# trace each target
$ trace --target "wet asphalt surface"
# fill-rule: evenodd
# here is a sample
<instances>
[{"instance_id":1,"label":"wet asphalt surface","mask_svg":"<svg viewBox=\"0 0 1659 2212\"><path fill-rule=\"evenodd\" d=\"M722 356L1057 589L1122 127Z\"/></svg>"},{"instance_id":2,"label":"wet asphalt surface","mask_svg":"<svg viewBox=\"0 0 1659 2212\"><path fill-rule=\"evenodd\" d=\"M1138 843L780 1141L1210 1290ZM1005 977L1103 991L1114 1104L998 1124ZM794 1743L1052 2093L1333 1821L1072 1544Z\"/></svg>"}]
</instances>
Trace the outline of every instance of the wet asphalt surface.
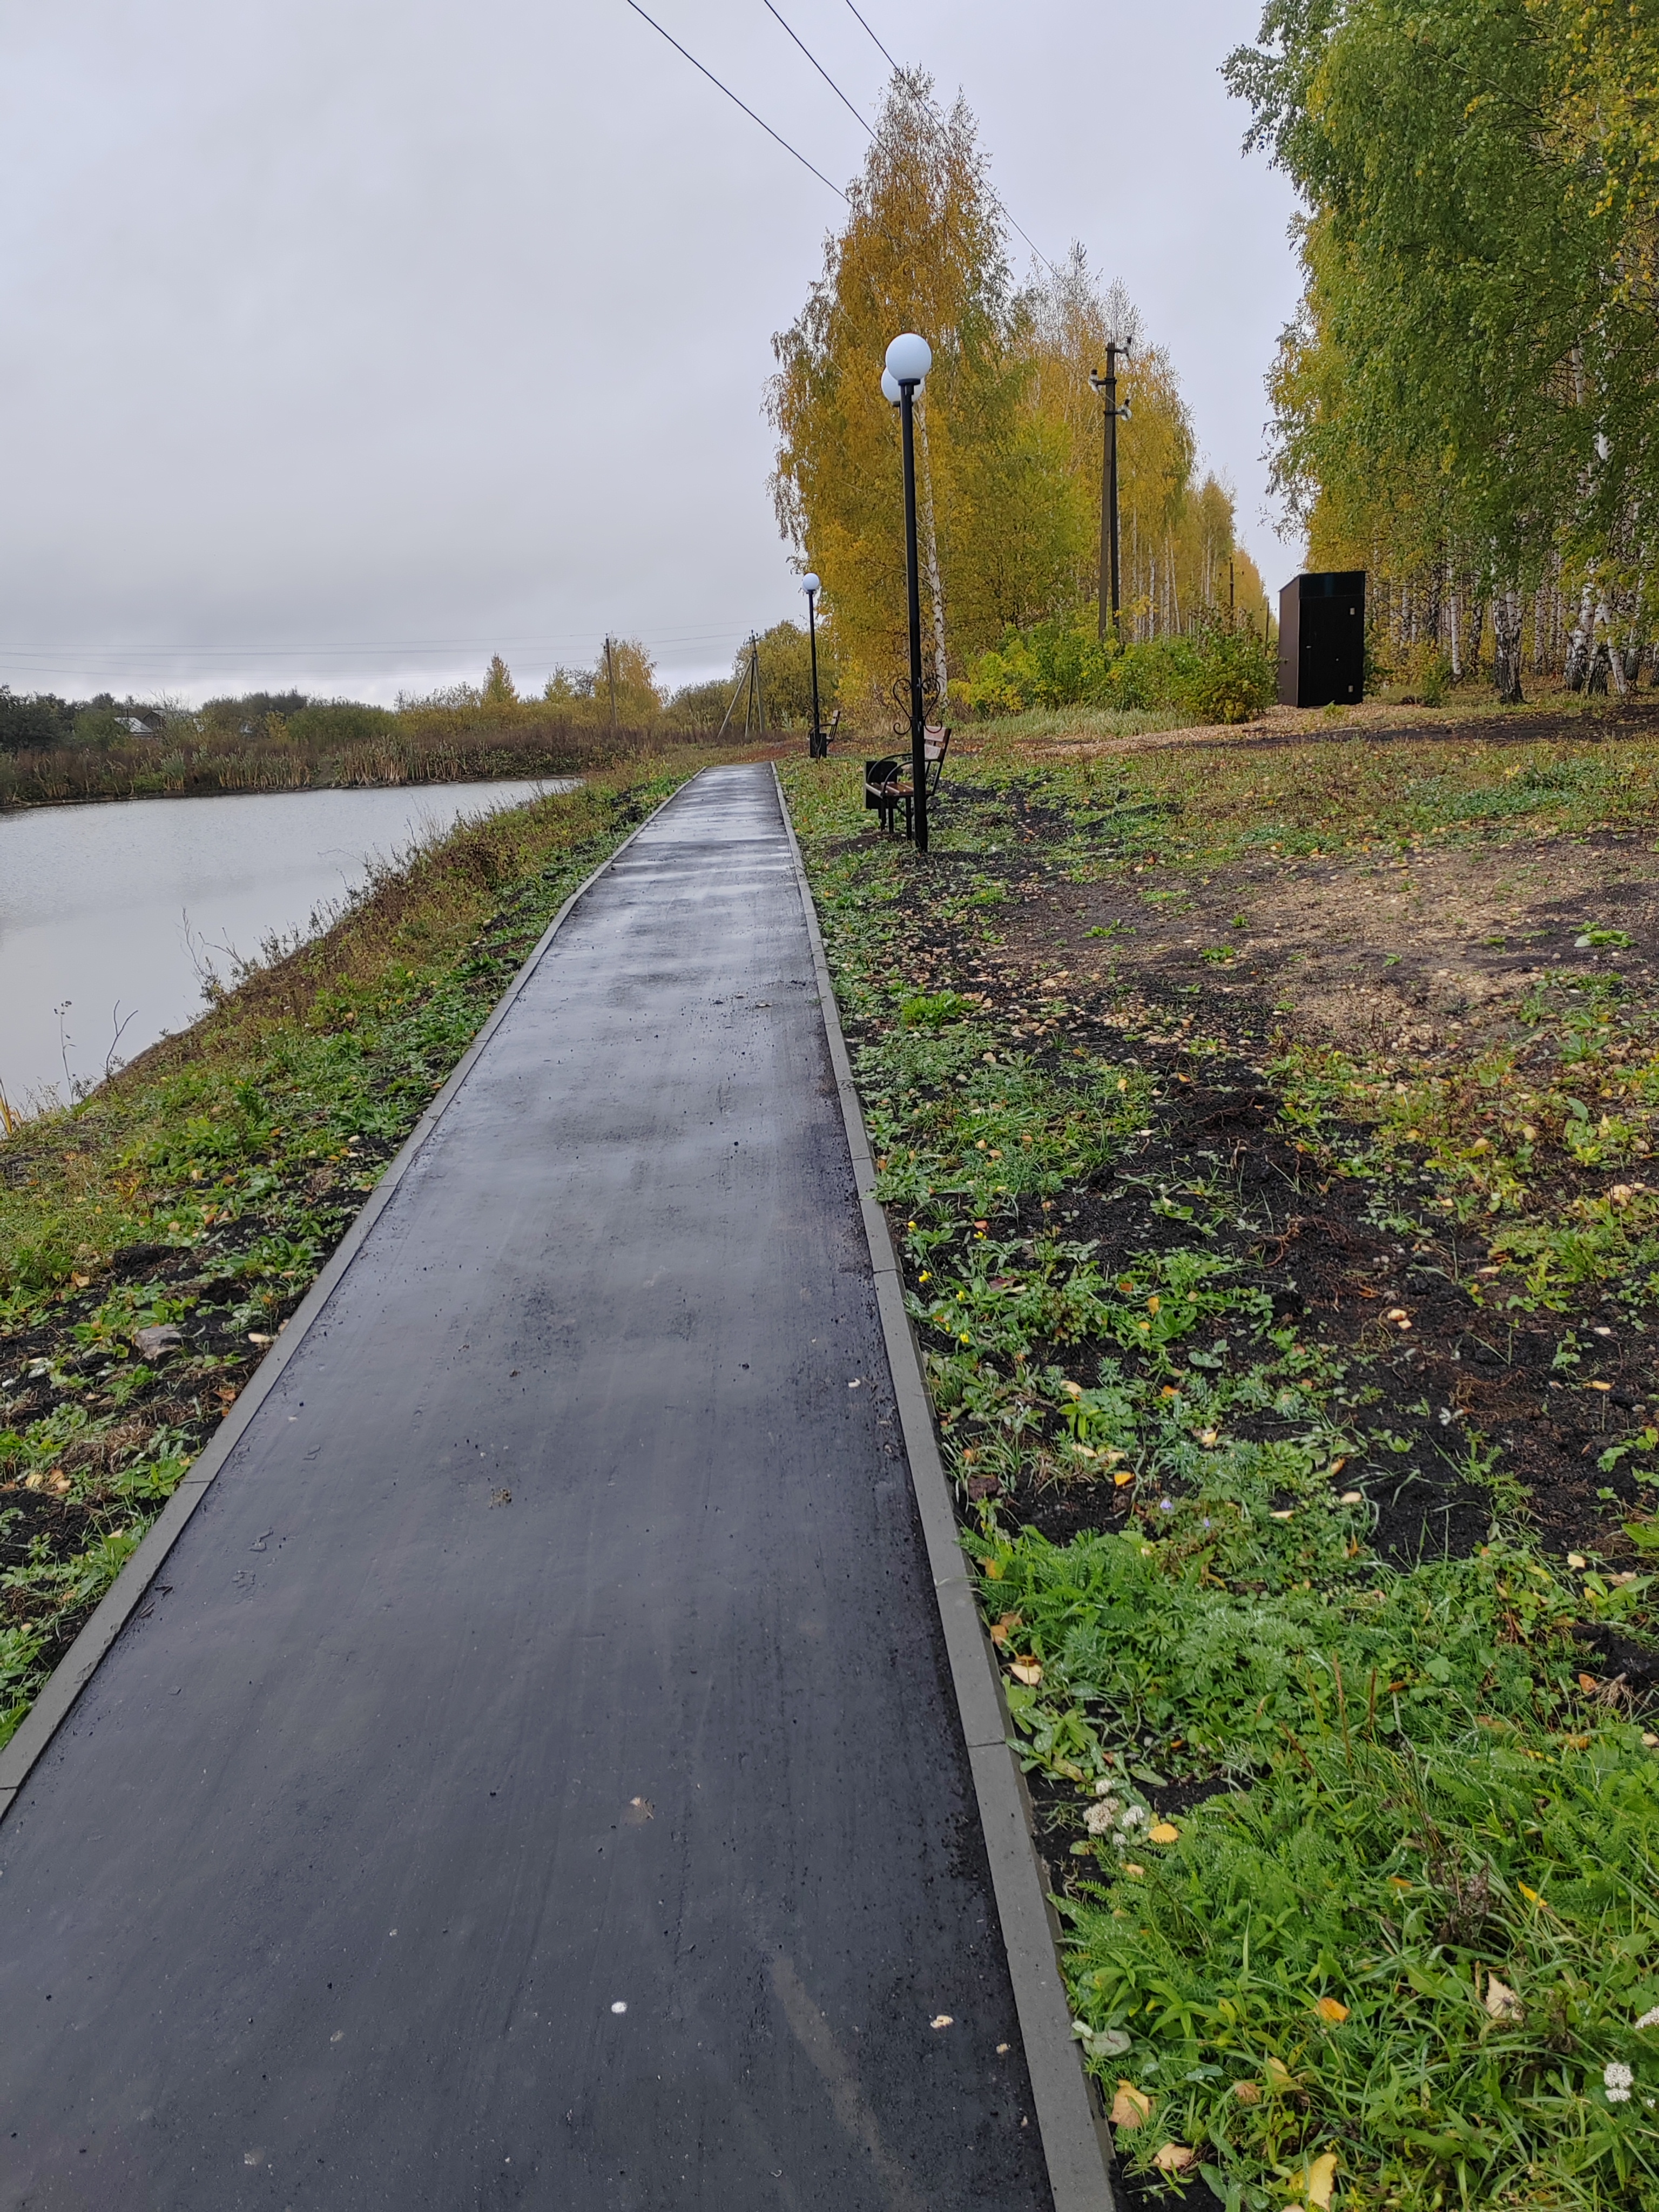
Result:
<instances>
[{"instance_id":1,"label":"wet asphalt surface","mask_svg":"<svg viewBox=\"0 0 1659 2212\"><path fill-rule=\"evenodd\" d=\"M1000 1937L903 1458L799 896L769 769L708 770L647 829L569 917L0 1827L0 2206L179 2212L536 2206L568 2212L1042 2209L1049 2201Z\"/></svg>"}]
</instances>

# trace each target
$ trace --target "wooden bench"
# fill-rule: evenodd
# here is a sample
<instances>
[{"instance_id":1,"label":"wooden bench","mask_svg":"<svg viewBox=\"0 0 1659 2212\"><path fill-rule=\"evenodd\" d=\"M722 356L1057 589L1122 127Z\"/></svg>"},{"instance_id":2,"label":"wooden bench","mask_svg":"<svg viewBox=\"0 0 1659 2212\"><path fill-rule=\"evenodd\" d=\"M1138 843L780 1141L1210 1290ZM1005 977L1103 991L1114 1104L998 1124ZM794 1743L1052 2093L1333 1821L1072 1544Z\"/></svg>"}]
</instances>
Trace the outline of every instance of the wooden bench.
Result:
<instances>
[{"instance_id":1,"label":"wooden bench","mask_svg":"<svg viewBox=\"0 0 1659 2212\"><path fill-rule=\"evenodd\" d=\"M866 762L865 775L865 805L866 811L877 811L881 829L890 835L895 830L898 809L903 808L906 837L913 836L915 795L908 777L909 762L893 756ZM951 734L951 727L929 726L924 731L925 789L930 803L937 795Z\"/></svg>"}]
</instances>

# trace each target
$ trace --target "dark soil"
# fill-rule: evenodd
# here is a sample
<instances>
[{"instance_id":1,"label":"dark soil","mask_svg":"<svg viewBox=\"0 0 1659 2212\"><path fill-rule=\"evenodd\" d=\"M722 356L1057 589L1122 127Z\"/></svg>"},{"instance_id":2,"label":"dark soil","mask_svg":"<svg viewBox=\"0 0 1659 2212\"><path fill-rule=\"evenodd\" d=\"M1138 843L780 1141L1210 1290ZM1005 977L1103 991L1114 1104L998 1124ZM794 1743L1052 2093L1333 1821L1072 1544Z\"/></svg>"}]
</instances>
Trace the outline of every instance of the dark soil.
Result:
<instances>
[{"instance_id":1,"label":"dark soil","mask_svg":"<svg viewBox=\"0 0 1659 2212\"><path fill-rule=\"evenodd\" d=\"M1039 793L956 785L954 804L997 811L996 849L931 856L936 872L965 866L1000 878L1020 901L993 945L978 922L919 925L912 954L915 988L974 990L986 1013L1056 1073L1081 1049L1156 1072L1159 1087L1148 1138L1092 1186L1018 1204L1019 1234L1061 1224L1068 1235L1097 1241L1103 1267L1191 1241L1187 1224L1152 1210L1160 1180L1174 1188L1196 1169L1235 1183L1247 1218L1272 1220L1272 1234L1233 1246L1246 1273L1314 1343L1365 1357L1365 1382L1378 1394L1362 1418L1410 1447L1343 1474L1376 1507L1379 1550L1401 1565L1434 1554L1464 1555L1487 1536L1491 1498L1462 1474L1472 1433L1504 1447L1504 1466L1525 1486L1540 1538L1551 1551L1594 1553L1621 1569L1634 1557L1622 1526L1642 1495L1626 1464L1605 1474L1595 1462L1606 1447L1659 1413L1659 1376L1652 1350L1614 1300L1589 1295L1570 1314L1501 1315L1474 1297L1489 1255L1486 1242L1427 1213L1430 1183L1392 1190L1389 1207L1417 1217L1416 1233L1397 1236L1375 1224L1373 1185L1319 1168L1314 1151L1279 1121L1276 1097L1251 1055L1277 1035L1330 1039L1331 1024L1287 1008L1281 980L1294 946L1258 938L1248 981L1199 956L1249 884L1268 881L1280 902L1316 890L1317 908L1363 911L1361 878L1384 864L1299 864L1180 877L1181 898L1149 907L1140 878L1124 872L1080 886L1059 880L1048 848L1073 832L1070 817ZM1638 945L1614 956L1633 985L1659 956L1659 863L1630 840L1608 835L1577 844L1413 856L1410 880L1425 890L1418 932L1432 940L1452 892L1473 905L1502 881L1527 924L1559 946L1613 910ZM1126 1494L1085 1480L1018 1499L1018 1516L1057 1542L1087 1529L1125 1525ZM1497 946L1449 947L1440 935L1441 969L1460 948L1504 974L1535 975L1540 953L1506 955ZM1606 1189L1618 1173L1562 1169L1558 1198ZM1096 1378L1076 1346L1034 1348L1088 1387ZM1085 932L1115 925L1136 931L1108 965ZM1580 1352L1565 1380L1551 1369L1564 1338ZM1063 1017L1043 1012L1055 993L1037 987L1058 976L1068 999ZM1534 897L1525 872L1540 862L1557 888ZM1264 1437L1297 1426L1262 1419L1239 1431ZM1493 1019L1482 1035L1528 1033Z\"/></svg>"}]
</instances>

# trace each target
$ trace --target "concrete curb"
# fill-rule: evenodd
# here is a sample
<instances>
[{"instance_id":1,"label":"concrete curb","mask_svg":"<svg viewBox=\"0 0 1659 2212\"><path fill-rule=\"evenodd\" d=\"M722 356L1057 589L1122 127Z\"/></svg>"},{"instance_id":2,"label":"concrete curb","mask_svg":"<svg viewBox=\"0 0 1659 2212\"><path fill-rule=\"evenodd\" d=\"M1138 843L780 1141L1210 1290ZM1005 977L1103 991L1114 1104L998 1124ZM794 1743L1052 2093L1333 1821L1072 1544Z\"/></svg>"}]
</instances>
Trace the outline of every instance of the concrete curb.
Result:
<instances>
[{"instance_id":1,"label":"concrete curb","mask_svg":"<svg viewBox=\"0 0 1659 2212\"><path fill-rule=\"evenodd\" d=\"M434 1131L574 908L660 812L660 805L635 827L562 906L435 1097L428 1106L282 1334L45 1685L26 1718L0 1753L0 1821L116 1638L137 1607L167 1555L307 1332L322 1313L417 1153Z\"/></svg>"},{"instance_id":2,"label":"concrete curb","mask_svg":"<svg viewBox=\"0 0 1659 2212\"><path fill-rule=\"evenodd\" d=\"M902 1274L884 1213L872 1196L876 1176L806 873L775 765L780 808L796 872L811 944L823 1014L873 1271L879 1315L957 1700L965 1737L1055 2212L1117 2212L1110 2141L1097 2088L1084 2069L1058 1960L1059 1923L1048 1901L1048 1881L1035 1847L1024 1779L1008 1743L1012 1730L995 1659L981 1620L939 1450L921 1361L904 1304Z\"/></svg>"}]
</instances>

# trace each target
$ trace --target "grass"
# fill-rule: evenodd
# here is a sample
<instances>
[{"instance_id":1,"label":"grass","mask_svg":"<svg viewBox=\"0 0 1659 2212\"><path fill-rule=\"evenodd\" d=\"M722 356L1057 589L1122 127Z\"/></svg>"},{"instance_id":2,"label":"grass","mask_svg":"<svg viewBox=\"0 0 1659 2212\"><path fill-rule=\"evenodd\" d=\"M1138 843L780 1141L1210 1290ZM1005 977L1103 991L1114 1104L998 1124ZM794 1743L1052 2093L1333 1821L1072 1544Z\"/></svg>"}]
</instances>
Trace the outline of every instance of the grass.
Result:
<instances>
[{"instance_id":1,"label":"grass","mask_svg":"<svg viewBox=\"0 0 1659 2212\"><path fill-rule=\"evenodd\" d=\"M1650 846L1659 826L1659 748L1538 742L1256 741L1060 759L1000 728L975 737L939 811L929 860L869 832L845 768L786 769L959 1509L1062 1911L1077 2036L1103 2087L1133 2189L1228 2206L1659 2208L1659 1745L1654 1706L1659 1430L1650 1422L1659 1201L1638 1180L1659 1113L1659 1007L1619 943L1584 944L1538 980L1505 1035L1360 1048L1283 1013L1272 972L1209 954L1267 886L1453 851ZM1157 972L1115 964L1138 930L1204 927Z\"/></svg>"},{"instance_id":2,"label":"grass","mask_svg":"<svg viewBox=\"0 0 1659 2212\"><path fill-rule=\"evenodd\" d=\"M582 789L464 827L375 881L324 939L250 975L191 1031L164 1042L80 1104L26 1123L0 1147L0 1741L15 1731L44 1680L236 1396L555 911L635 823L699 764L684 753L591 777Z\"/></svg>"}]
</instances>

